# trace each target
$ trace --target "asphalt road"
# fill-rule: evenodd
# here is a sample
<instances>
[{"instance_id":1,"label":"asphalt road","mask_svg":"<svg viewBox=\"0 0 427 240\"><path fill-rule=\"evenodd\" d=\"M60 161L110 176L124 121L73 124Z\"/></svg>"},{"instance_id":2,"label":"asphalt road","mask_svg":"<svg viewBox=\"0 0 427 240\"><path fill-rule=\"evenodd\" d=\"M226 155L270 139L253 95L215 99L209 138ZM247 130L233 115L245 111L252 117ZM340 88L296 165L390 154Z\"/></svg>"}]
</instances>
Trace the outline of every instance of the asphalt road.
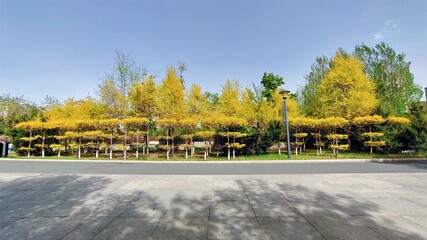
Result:
<instances>
[{"instance_id":1,"label":"asphalt road","mask_svg":"<svg viewBox=\"0 0 427 240\"><path fill-rule=\"evenodd\" d=\"M314 174L337 173L404 173L427 172L427 161L418 160L414 161L395 161L373 162L354 161L342 162L277 162L223 162L219 163L207 162L138 162L134 163L130 162L98 162L58 161L10 160L0 159L0 173L45 173L68 174L134 174L157 175L245 175L268 174Z\"/></svg>"}]
</instances>

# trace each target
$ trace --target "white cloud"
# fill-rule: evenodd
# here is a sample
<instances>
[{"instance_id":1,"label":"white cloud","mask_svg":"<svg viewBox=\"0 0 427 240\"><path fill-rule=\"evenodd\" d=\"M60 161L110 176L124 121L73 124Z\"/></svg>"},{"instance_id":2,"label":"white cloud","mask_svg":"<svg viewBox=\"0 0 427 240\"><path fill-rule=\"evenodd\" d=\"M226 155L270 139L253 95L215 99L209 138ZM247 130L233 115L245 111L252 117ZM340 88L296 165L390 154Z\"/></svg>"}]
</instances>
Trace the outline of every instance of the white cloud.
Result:
<instances>
[{"instance_id":1,"label":"white cloud","mask_svg":"<svg viewBox=\"0 0 427 240\"><path fill-rule=\"evenodd\" d=\"M374 40L376 40L381 38L385 35L382 34L384 33L378 32L374 34Z\"/></svg>"},{"instance_id":2,"label":"white cloud","mask_svg":"<svg viewBox=\"0 0 427 240\"><path fill-rule=\"evenodd\" d=\"M373 35L373 39L376 40L383 38L392 36L398 29L398 24L397 24L392 20L387 20L384 24L380 31L376 33Z\"/></svg>"}]
</instances>

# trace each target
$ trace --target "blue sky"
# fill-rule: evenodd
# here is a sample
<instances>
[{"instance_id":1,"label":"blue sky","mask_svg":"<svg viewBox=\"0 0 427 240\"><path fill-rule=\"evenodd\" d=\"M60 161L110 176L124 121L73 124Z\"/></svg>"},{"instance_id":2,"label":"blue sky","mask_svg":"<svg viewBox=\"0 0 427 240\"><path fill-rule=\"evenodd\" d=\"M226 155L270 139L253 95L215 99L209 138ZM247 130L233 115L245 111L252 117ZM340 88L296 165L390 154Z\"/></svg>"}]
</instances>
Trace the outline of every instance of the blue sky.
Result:
<instances>
[{"instance_id":1,"label":"blue sky","mask_svg":"<svg viewBox=\"0 0 427 240\"><path fill-rule=\"evenodd\" d=\"M0 94L9 93L14 96L22 96L39 103L48 95L62 100L68 97L82 98L88 95L95 96L95 90L105 74L110 73L114 66L115 50L126 52L139 64L145 67L161 81L167 66L175 66L180 62L185 62L188 68L184 75L187 87L196 82L206 91L219 92L226 79L237 79L246 87L259 83L264 71L284 76L286 88L294 91L304 84L304 77L316 57L321 55L332 56L339 47L351 52L355 45L364 43L372 47L383 40L398 52L406 52L408 61L412 61L412 68L417 84L427 88L427 1L195 1L84 1L80 0L66 1L50 1L0 0Z\"/></svg>"}]
</instances>

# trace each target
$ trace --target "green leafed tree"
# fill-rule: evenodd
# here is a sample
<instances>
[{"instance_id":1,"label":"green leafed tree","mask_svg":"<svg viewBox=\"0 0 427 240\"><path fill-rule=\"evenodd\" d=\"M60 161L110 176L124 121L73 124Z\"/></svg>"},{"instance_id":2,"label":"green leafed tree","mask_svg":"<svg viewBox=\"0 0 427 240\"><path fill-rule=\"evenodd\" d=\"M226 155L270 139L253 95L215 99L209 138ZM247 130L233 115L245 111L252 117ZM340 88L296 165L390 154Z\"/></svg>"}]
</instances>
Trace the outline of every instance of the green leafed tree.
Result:
<instances>
[{"instance_id":1,"label":"green leafed tree","mask_svg":"<svg viewBox=\"0 0 427 240\"><path fill-rule=\"evenodd\" d=\"M366 74L375 82L376 88L376 95L380 102L377 109L377 113L383 116L387 116L391 115L396 116L403 116L407 110L408 104L413 101L419 101L422 96L422 89L414 81L414 76L410 71L411 62L406 61L406 55L403 53L397 54L395 50L385 43L381 43L373 47L369 47L363 44L355 47L355 54L364 64Z\"/></svg>"},{"instance_id":2,"label":"green leafed tree","mask_svg":"<svg viewBox=\"0 0 427 240\"><path fill-rule=\"evenodd\" d=\"M115 84L116 84L123 95L127 97L129 93L130 88L132 87L134 83L140 81L147 73L141 69L129 55L119 51L116 51L116 57L115 70L113 74L111 74L109 78L114 80Z\"/></svg>"},{"instance_id":3,"label":"green leafed tree","mask_svg":"<svg viewBox=\"0 0 427 240\"><path fill-rule=\"evenodd\" d=\"M407 116L410 120L411 124L406 126L404 132L399 137L401 142L405 143L406 149L410 149L414 150L418 152L423 152L421 151L427 152L427 108L420 102L414 102L410 104L409 109Z\"/></svg>"},{"instance_id":4,"label":"green leafed tree","mask_svg":"<svg viewBox=\"0 0 427 240\"><path fill-rule=\"evenodd\" d=\"M264 73L261 83L263 85L262 96L266 98L269 101L271 101L273 97L274 93L275 93L279 86L283 85L284 83L283 77L282 77L278 75L274 75L273 73L269 73L265 72Z\"/></svg>"},{"instance_id":5,"label":"green leafed tree","mask_svg":"<svg viewBox=\"0 0 427 240\"><path fill-rule=\"evenodd\" d=\"M299 90L298 99L299 105L303 114L309 116L314 116L316 111L318 104L316 97L316 93L319 85L321 81L330 70L331 61L327 56L322 56L316 58L314 63L311 65L311 69L309 73L304 76L305 80L305 85Z\"/></svg>"}]
</instances>

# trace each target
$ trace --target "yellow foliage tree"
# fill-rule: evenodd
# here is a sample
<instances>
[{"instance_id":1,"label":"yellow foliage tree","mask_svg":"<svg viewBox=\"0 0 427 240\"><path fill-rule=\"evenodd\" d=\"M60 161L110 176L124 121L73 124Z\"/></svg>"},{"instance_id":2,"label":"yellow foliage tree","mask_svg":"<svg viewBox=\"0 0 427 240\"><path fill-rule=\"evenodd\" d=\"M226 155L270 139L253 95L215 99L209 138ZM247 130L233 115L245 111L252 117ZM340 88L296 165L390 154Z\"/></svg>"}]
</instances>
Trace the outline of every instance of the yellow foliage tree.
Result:
<instances>
[{"instance_id":1,"label":"yellow foliage tree","mask_svg":"<svg viewBox=\"0 0 427 240\"><path fill-rule=\"evenodd\" d=\"M410 119L404 117L400 117L390 116L387 118L387 123L393 125L406 125L411 123Z\"/></svg>"},{"instance_id":2,"label":"yellow foliage tree","mask_svg":"<svg viewBox=\"0 0 427 240\"><path fill-rule=\"evenodd\" d=\"M181 120L176 124L183 129L185 133L182 137L183 138L185 142L181 145L185 150L185 158L188 159L188 149L191 149L191 156L195 155L194 154L194 142L193 144L194 131L197 127L198 122L197 119L191 118L187 118Z\"/></svg>"},{"instance_id":3,"label":"yellow foliage tree","mask_svg":"<svg viewBox=\"0 0 427 240\"><path fill-rule=\"evenodd\" d=\"M361 134L363 136L361 137L369 138L369 140L364 142L365 146L370 147L370 154L373 154L373 147L378 147L385 146L386 142L382 140L378 140L377 138L385 136L384 135L384 133L380 132L372 132L372 127L376 125L382 124L386 121L385 120L382 116L374 115L372 116L366 116L358 117L354 118L353 123L360 126L368 126L369 132L365 132Z\"/></svg>"},{"instance_id":4,"label":"yellow foliage tree","mask_svg":"<svg viewBox=\"0 0 427 240\"><path fill-rule=\"evenodd\" d=\"M188 105L188 113L189 117L197 119L199 121L202 119L207 117L212 114L212 108L208 100L204 94L203 96L202 90L200 86L196 84L193 84L189 91L187 95L186 102L187 107Z\"/></svg>"},{"instance_id":5,"label":"yellow foliage tree","mask_svg":"<svg viewBox=\"0 0 427 240\"><path fill-rule=\"evenodd\" d=\"M332 62L332 68L321 81L316 92L316 97L318 105L316 109L316 115L324 117L342 117L350 120L357 116L361 116L370 115L375 109L379 102L376 98L374 82L365 75L364 70L363 63L355 57L344 57L341 53L337 53Z\"/></svg>"},{"instance_id":6,"label":"yellow foliage tree","mask_svg":"<svg viewBox=\"0 0 427 240\"><path fill-rule=\"evenodd\" d=\"M38 121L31 121L27 122L22 122L15 125L16 128L21 129L25 131L29 132L29 137L24 137L20 139L29 143L27 148L22 147L21 150L26 150L27 152L27 157L30 157L31 155L32 146L31 145L32 141L36 140L37 138L33 136L33 131L39 127L37 126L41 123Z\"/></svg>"},{"instance_id":7,"label":"yellow foliage tree","mask_svg":"<svg viewBox=\"0 0 427 240\"><path fill-rule=\"evenodd\" d=\"M201 137L203 139L204 143L204 159L207 159L208 156L211 148L211 143L215 134L215 132L213 131L199 131L198 133L197 131L197 136Z\"/></svg>"},{"instance_id":8,"label":"yellow foliage tree","mask_svg":"<svg viewBox=\"0 0 427 240\"><path fill-rule=\"evenodd\" d=\"M117 135L117 131L119 126L119 119L103 119L99 121L99 125L102 130L104 133L106 132L107 134L104 134L103 137L107 137L109 140L109 150L110 148L109 154L109 158L112 159L113 157L112 149L113 147L113 140L116 135Z\"/></svg>"},{"instance_id":9,"label":"yellow foliage tree","mask_svg":"<svg viewBox=\"0 0 427 240\"><path fill-rule=\"evenodd\" d=\"M170 157L170 151L174 149L174 139L173 134L174 128L178 125L178 121L174 119L161 119L156 122L156 125L166 130L166 135L161 137L166 140L166 145L164 146L160 146L160 148L162 148L166 150L166 156L168 161ZM169 144L169 142L171 139L171 144Z\"/></svg>"},{"instance_id":10,"label":"yellow foliage tree","mask_svg":"<svg viewBox=\"0 0 427 240\"><path fill-rule=\"evenodd\" d=\"M178 120L183 119L186 112L186 108L184 96L184 87L178 76L176 74L174 68L168 68L166 77L162 80L162 84L159 88L158 95L159 96L158 101L158 109L160 113L160 119L173 119Z\"/></svg>"},{"instance_id":11,"label":"yellow foliage tree","mask_svg":"<svg viewBox=\"0 0 427 240\"><path fill-rule=\"evenodd\" d=\"M222 86L221 93L219 100L219 112L223 115L227 117L236 117L240 111L241 107L240 98L240 85L239 81L235 80L236 81L227 80L226 85Z\"/></svg>"},{"instance_id":12,"label":"yellow foliage tree","mask_svg":"<svg viewBox=\"0 0 427 240\"><path fill-rule=\"evenodd\" d=\"M157 86L154 80L154 76L149 76L145 81L141 82L135 82L133 86L130 90L129 96L129 100L131 104L134 115L138 117L145 117L151 120L158 112L158 105L157 107L158 102L156 101L158 92Z\"/></svg>"},{"instance_id":13,"label":"yellow foliage tree","mask_svg":"<svg viewBox=\"0 0 427 240\"><path fill-rule=\"evenodd\" d=\"M123 126L123 128L125 132L126 138L130 135L132 137L137 141L132 144L132 145L136 146L136 158L140 157L139 156L139 152L138 147L143 146L143 154L145 154L145 150L148 150L147 151L147 155L149 154L148 145L148 127L150 120L147 118L141 117L137 117L139 118L127 118L122 120ZM143 145L141 144L140 139L143 139L144 137L146 141L145 141L147 149L145 149Z\"/></svg>"},{"instance_id":14,"label":"yellow foliage tree","mask_svg":"<svg viewBox=\"0 0 427 240\"><path fill-rule=\"evenodd\" d=\"M326 138L331 141L330 147L332 148L335 156L337 157L340 150L342 151L350 149L349 148L349 144L341 144L340 141L348 139L348 134L341 134L337 132L341 129L345 131L343 132L347 132L349 128L349 121L346 119L342 117L330 117L325 119L324 120L324 124L323 126L327 132L328 130L330 134L326 135Z\"/></svg>"},{"instance_id":15,"label":"yellow foliage tree","mask_svg":"<svg viewBox=\"0 0 427 240\"><path fill-rule=\"evenodd\" d=\"M228 154L227 153L228 160L230 160L231 154L231 149L233 149L233 156L235 156L235 149L243 148L245 146L243 145L235 145L235 139L244 137L247 136L242 133L241 134L243 135L237 135L238 132L234 131L238 128L236 127L247 126L248 124L247 120L236 117L227 117L220 116L213 118L204 120L204 123L203 121L205 127L210 127L215 128L218 132L220 128L221 129L226 129L226 133L222 133L221 135L228 138L227 139L226 148L227 148ZM233 139L233 143L231 143L230 138L232 138Z\"/></svg>"},{"instance_id":16,"label":"yellow foliage tree","mask_svg":"<svg viewBox=\"0 0 427 240\"><path fill-rule=\"evenodd\" d=\"M308 132L309 130L314 128L314 120L311 118L303 117L299 117L291 116L293 117L289 117L289 125L293 131L294 132L293 136L295 137L295 143L294 141L296 155L298 155L298 147L300 150L300 154L305 148L306 139L308 136Z\"/></svg>"}]
</instances>

